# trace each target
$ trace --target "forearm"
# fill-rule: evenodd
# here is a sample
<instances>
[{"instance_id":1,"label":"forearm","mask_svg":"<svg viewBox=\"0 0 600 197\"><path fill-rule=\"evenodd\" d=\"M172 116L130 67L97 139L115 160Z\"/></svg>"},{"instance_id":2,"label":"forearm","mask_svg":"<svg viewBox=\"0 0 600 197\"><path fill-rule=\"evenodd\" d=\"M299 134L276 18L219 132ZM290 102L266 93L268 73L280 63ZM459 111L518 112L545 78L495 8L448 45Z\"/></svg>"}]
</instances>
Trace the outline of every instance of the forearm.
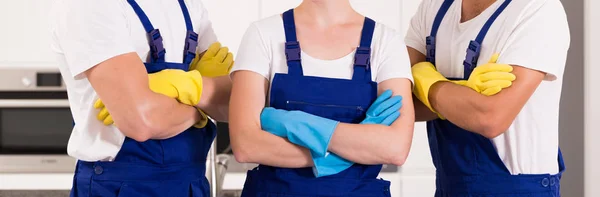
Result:
<instances>
[{"instance_id":1,"label":"forearm","mask_svg":"<svg viewBox=\"0 0 600 197\"><path fill-rule=\"evenodd\" d=\"M413 95L414 106L415 112L415 119L417 122L424 121L428 121L433 120L438 118L437 114L436 114L433 112L418 99Z\"/></svg>"},{"instance_id":2,"label":"forearm","mask_svg":"<svg viewBox=\"0 0 600 197\"><path fill-rule=\"evenodd\" d=\"M311 155L308 149L296 145L283 138L271 134L259 129L255 129L254 131L247 131L239 132L233 131L230 137L231 143L235 158L240 162L247 163L255 163L277 167L290 168L297 168L310 167L313 165Z\"/></svg>"},{"instance_id":3,"label":"forearm","mask_svg":"<svg viewBox=\"0 0 600 197\"><path fill-rule=\"evenodd\" d=\"M449 121L466 130L484 135L485 137L489 129L490 121L494 121L493 112L493 103L488 100L485 96L478 93L467 87L454 84L450 82L438 82L432 86L429 96L430 102L433 108Z\"/></svg>"},{"instance_id":4,"label":"forearm","mask_svg":"<svg viewBox=\"0 0 600 197\"><path fill-rule=\"evenodd\" d=\"M330 141L329 150L344 158L357 163L366 164L381 164L402 165L405 158L403 155L407 155L410 148L412 137L413 124L402 126L400 128L375 124L351 124L339 123Z\"/></svg>"},{"instance_id":5,"label":"forearm","mask_svg":"<svg viewBox=\"0 0 600 197\"><path fill-rule=\"evenodd\" d=\"M232 83L229 76L223 76L214 78L203 77L203 90L200 102L196 107L200 108L212 118L218 121L223 122L227 122L229 115L229 101L232 87Z\"/></svg>"},{"instance_id":6,"label":"forearm","mask_svg":"<svg viewBox=\"0 0 600 197\"><path fill-rule=\"evenodd\" d=\"M142 101L137 109L138 117L142 124L135 124L138 125L146 125L140 128L144 128L147 132L144 136L140 136L139 127L133 128L128 128L134 124L120 124L119 122L122 118L115 117L115 121L116 125L126 136L131 137L139 141L144 141L148 139L166 139L177 135L194 125L200 118L200 114L194 107L178 103L176 100L157 93L149 93L148 97Z\"/></svg>"}]
</instances>

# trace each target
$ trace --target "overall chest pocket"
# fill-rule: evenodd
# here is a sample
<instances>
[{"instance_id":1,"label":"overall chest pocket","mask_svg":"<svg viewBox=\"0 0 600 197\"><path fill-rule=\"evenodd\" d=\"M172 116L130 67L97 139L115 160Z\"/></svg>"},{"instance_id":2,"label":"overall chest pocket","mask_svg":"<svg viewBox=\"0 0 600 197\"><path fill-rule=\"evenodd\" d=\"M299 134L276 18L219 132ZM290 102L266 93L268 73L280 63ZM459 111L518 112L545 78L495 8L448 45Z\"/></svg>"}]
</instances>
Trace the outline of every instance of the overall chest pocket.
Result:
<instances>
[{"instance_id":1,"label":"overall chest pocket","mask_svg":"<svg viewBox=\"0 0 600 197\"><path fill-rule=\"evenodd\" d=\"M364 119L366 111L362 106L358 105L347 105L329 104L325 104L309 102L288 100L286 102L286 106L287 110L297 110L305 112L322 117L346 123L358 123Z\"/></svg>"}]
</instances>

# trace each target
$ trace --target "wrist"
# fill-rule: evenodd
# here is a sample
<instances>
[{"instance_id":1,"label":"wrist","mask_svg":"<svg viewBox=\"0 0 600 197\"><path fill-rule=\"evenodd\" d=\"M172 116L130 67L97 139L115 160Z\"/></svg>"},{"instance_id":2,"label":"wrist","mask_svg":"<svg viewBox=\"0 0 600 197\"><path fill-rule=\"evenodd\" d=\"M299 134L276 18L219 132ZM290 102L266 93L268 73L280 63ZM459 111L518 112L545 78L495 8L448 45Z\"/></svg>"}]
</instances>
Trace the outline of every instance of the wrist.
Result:
<instances>
[{"instance_id":1,"label":"wrist","mask_svg":"<svg viewBox=\"0 0 600 197\"><path fill-rule=\"evenodd\" d=\"M438 105L437 98L438 98L440 93L443 88L444 87L450 84L452 84L452 82L444 81L439 81L435 83L430 87L430 88L428 96L428 100L431 106L432 110L434 110L438 115L439 116Z\"/></svg>"},{"instance_id":2,"label":"wrist","mask_svg":"<svg viewBox=\"0 0 600 197\"><path fill-rule=\"evenodd\" d=\"M195 106L201 109L208 107L213 99L214 94L215 90L215 83L214 78L206 77L202 76L202 88L199 88L200 99L198 104Z\"/></svg>"}]
</instances>

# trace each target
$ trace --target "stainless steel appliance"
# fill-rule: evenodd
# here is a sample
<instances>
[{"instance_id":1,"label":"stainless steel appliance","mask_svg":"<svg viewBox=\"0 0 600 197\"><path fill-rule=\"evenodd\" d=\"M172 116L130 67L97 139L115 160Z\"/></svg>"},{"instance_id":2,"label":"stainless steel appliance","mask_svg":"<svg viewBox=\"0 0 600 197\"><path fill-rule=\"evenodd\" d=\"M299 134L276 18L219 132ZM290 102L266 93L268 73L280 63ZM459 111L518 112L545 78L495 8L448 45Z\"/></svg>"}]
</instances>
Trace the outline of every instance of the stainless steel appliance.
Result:
<instances>
[{"instance_id":1,"label":"stainless steel appliance","mask_svg":"<svg viewBox=\"0 0 600 197\"><path fill-rule=\"evenodd\" d=\"M73 127L73 121L67 97L66 89L58 69L40 68L1 68L0 73L0 172L73 172L76 160L66 155L67 142Z\"/></svg>"}]
</instances>

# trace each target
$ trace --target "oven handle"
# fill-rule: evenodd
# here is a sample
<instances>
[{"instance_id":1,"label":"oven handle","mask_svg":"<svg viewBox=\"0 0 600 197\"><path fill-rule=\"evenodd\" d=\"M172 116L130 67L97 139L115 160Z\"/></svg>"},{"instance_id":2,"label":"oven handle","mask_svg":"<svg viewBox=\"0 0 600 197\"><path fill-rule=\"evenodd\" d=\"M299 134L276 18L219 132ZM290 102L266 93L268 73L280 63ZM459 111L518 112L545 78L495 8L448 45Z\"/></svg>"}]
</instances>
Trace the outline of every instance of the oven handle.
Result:
<instances>
[{"instance_id":1,"label":"oven handle","mask_svg":"<svg viewBox=\"0 0 600 197\"><path fill-rule=\"evenodd\" d=\"M34 108L49 107L53 108L58 107L69 107L69 101L66 99L0 99L0 108Z\"/></svg>"}]
</instances>

